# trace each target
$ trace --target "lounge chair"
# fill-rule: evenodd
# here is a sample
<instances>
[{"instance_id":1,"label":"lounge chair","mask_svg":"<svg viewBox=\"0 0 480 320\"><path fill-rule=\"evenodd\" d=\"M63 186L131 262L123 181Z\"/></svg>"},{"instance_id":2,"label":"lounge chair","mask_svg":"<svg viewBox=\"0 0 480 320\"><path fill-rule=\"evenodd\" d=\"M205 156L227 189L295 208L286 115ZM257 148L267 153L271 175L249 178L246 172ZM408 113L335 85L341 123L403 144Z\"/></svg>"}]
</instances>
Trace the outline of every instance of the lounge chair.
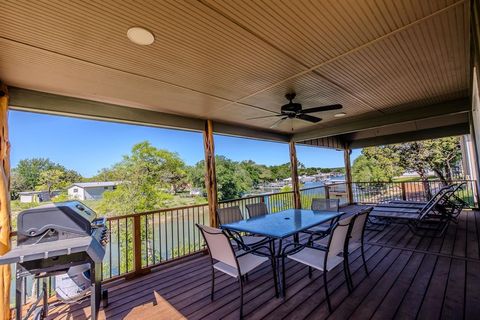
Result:
<instances>
[{"instance_id":1,"label":"lounge chair","mask_svg":"<svg viewBox=\"0 0 480 320\"><path fill-rule=\"evenodd\" d=\"M425 205L420 209L402 208L375 206L371 213L370 217L380 220L387 224L394 222L401 223L406 223L412 232L418 235L422 235L426 236L430 234L434 236L442 236L448 225L451 221L456 221L455 215L461 208L456 206L453 208L448 204L454 193L453 187L434 197Z\"/></svg>"},{"instance_id":2,"label":"lounge chair","mask_svg":"<svg viewBox=\"0 0 480 320\"><path fill-rule=\"evenodd\" d=\"M464 208L468 207L468 204L462 199L457 196L457 192L461 190L466 183L461 183L457 185L450 185L442 188L434 195L430 201L421 203L419 202L395 201L387 203L381 203L376 206L376 210L380 208L384 211L401 211L405 213L410 212L415 213L427 206L439 198L440 200L432 210L448 216L456 223L458 216Z\"/></svg>"}]
</instances>

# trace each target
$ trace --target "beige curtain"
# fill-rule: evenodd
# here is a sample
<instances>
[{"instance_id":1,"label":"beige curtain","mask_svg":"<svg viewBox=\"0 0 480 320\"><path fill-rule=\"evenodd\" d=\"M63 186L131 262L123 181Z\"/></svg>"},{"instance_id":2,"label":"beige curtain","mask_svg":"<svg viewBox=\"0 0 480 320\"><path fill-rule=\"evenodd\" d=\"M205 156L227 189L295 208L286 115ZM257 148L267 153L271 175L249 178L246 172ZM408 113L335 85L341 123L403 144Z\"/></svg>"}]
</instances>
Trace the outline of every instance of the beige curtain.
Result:
<instances>
[{"instance_id":1,"label":"beige curtain","mask_svg":"<svg viewBox=\"0 0 480 320\"><path fill-rule=\"evenodd\" d=\"M9 190L10 176L10 146L8 138L8 128L7 124L8 120L8 92L6 86L0 82L0 257L11 249L10 234L11 227L10 220L10 194ZM0 270L0 320L10 319L10 284L11 274L9 265L1 265Z\"/></svg>"}]
</instances>

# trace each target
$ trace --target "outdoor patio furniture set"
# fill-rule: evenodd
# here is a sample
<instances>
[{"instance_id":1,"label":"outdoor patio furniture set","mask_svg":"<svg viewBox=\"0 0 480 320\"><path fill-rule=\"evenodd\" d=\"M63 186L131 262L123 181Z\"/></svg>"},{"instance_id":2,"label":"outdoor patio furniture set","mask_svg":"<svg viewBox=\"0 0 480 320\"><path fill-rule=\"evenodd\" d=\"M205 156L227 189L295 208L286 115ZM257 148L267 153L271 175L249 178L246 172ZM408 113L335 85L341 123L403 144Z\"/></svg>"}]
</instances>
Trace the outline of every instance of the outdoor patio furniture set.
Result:
<instances>
[{"instance_id":1,"label":"outdoor patio furniture set","mask_svg":"<svg viewBox=\"0 0 480 320\"><path fill-rule=\"evenodd\" d=\"M368 272L365 262L363 246L363 235L367 219L372 207L368 208L342 219L343 212L339 212L339 200L321 199L313 199L311 210L298 210L292 209L270 214L266 203L247 204L248 220L243 217L241 210L238 206L218 209L217 216L222 228L214 228L202 225L198 225L203 235L212 260L212 273L211 296L213 301L215 290L215 270L220 271L237 279L240 286L240 317L243 317L243 291L245 282L248 281L248 274L264 263L270 262L275 286L275 295L278 299L280 291L285 298L287 293L285 262L287 258L308 266L308 277L312 277L313 269L323 272L323 276L326 298L329 310L332 310L327 284L327 272L343 263L345 277L349 292L354 288L348 264L348 256L357 249L361 249L366 273ZM308 237L299 237L303 233Z\"/></svg>"},{"instance_id":2,"label":"outdoor patio furniture set","mask_svg":"<svg viewBox=\"0 0 480 320\"><path fill-rule=\"evenodd\" d=\"M364 249L364 233L367 228L384 228L393 223L406 223L412 232L417 235L438 237L443 235L450 221L456 223L458 215L468 204L456 194L462 189L462 184L445 186L439 190L426 202L421 202L398 200L383 203L364 209L357 213L346 217L339 210L339 199L312 199L311 210L290 209L269 215L267 204L263 202L245 205L248 217L243 215L240 207L236 206L218 209L217 213L220 229L197 224L204 238L211 257L212 272L211 299L214 300L215 286L215 270L220 271L237 279L240 285L240 317L243 317L243 295L244 285L248 278L248 274L264 263L270 262L272 271L276 297L287 297L287 276L285 266L287 258L308 266L308 274L311 279L314 268L322 272L326 299L329 311L332 311L327 282L327 273L342 263L349 294L354 287L349 267L349 255L360 248L365 272L369 273L365 260Z\"/></svg>"}]
</instances>

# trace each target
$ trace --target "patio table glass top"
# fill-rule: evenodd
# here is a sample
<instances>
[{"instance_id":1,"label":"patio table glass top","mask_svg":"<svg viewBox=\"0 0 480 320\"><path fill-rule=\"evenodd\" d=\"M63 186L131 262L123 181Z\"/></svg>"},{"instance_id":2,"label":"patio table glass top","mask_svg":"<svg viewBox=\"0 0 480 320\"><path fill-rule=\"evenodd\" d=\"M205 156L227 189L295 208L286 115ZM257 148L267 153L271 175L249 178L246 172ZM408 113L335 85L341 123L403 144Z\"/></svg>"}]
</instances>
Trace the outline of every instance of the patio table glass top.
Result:
<instances>
[{"instance_id":1,"label":"patio table glass top","mask_svg":"<svg viewBox=\"0 0 480 320\"><path fill-rule=\"evenodd\" d=\"M222 225L221 228L241 232L245 232L280 239L291 236L299 232L323 223L343 214L342 212L320 211L291 209L283 211L251 218L250 219L242 220L232 223Z\"/></svg>"}]
</instances>

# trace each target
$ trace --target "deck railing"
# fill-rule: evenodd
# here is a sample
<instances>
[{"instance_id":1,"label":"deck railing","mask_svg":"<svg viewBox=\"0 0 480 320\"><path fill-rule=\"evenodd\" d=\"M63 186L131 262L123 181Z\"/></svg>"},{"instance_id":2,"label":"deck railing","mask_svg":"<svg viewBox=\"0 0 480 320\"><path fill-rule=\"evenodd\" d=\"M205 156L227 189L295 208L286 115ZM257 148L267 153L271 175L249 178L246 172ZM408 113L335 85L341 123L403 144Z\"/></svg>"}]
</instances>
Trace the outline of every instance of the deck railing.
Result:
<instances>
[{"instance_id":1,"label":"deck railing","mask_svg":"<svg viewBox=\"0 0 480 320\"><path fill-rule=\"evenodd\" d=\"M121 277L129 277L146 273L166 262L170 262L205 250L204 242L195 224L208 224L210 212L207 203L181 207L164 209L121 216L107 217L107 225L110 237L103 264L103 281L111 281ZM376 203L395 199L414 200L420 201L427 199L427 192L421 182L401 182L377 183L355 182L352 186L353 199L355 203ZM294 207L294 200L293 191L252 196L219 202L219 207L239 206L243 214L246 215L246 205L261 202L266 203L270 213L274 213ZM341 206L349 204L347 183L338 183L330 185L308 188L304 188L300 190L301 203L303 208L309 208L313 198L339 198ZM473 206L476 201L477 193L475 181L469 180L462 181L467 184L459 195ZM429 185L433 193L442 186L439 181L430 181ZM27 279L27 292L31 291L32 281ZM54 286L54 281L50 280L50 287Z\"/></svg>"},{"instance_id":2,"label":"deck railing","mask_svg":"<svg viewBox=\"0 0 480 320\"><path fill-rule=\"evenodd\" d=\"M354 203L361 203L372 204L394 200L421 201L428 201L432 195L445 185L440 181L429 181L425 182L419 181L410 181L408 182L353 182L352 187L353 199ZM462 188L457 191L457 195L472 207L474 207L478 201L478 194L475 180L457 180L452 182L457 184L462 183Z\"/></svg>"}]
</instances>

